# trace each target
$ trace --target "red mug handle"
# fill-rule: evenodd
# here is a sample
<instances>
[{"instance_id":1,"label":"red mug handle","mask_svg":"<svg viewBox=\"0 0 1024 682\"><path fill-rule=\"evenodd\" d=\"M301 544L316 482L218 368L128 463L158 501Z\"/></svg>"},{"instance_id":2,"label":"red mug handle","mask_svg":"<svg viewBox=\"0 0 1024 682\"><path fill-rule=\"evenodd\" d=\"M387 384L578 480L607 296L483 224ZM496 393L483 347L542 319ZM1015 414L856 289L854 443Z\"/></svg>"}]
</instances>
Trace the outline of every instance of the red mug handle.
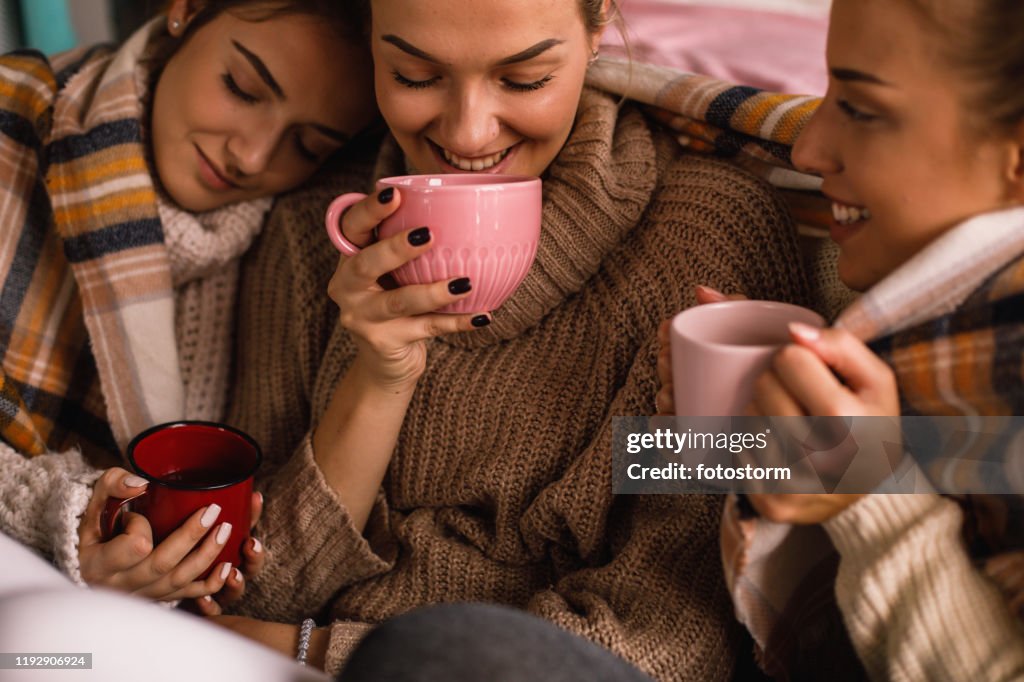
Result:
<instances>
[{"instance_id":1,"label":"red mug handle","mask_svg":"<svg viewBox=\"0 0 1024 682\"><path fill-rule=\"evenodd\" d=\"M368 196L362 193L346 193L335 198L328 207L325 218L327 233L335 247L343 254L347 256L356 256L362 249L349 241L342 232L341 225L341 217L348 208Z\"/></svg>"},{"instance_id":2,"label":"red mug handle","mask_svg":"<svg viewBox=\"0 0 1024 682\"><path fill-rule=\"evenodd\" d=\"M110 497L106 502L100 518L101 542L107 542L122 531L120 522L124 512L124 505L145 495L148 491L148 488L139 493L127 498L118 498Z\"/></svg>"}]
</instances>

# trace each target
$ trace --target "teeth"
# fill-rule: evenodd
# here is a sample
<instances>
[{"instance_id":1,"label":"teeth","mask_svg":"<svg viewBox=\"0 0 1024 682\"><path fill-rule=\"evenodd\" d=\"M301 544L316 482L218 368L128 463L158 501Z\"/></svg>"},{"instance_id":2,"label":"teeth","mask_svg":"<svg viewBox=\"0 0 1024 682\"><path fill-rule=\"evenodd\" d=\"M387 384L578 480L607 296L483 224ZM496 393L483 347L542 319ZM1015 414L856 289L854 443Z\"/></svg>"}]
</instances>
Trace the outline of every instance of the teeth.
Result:
<instances>
[{"instance_id":1,"label":"teeth","mask_svg":"<svg viewBox=\"0 0 1024 682\"><path fill-rule=\"evenodd\" d=\"M872 218L870 212L867 208L862 208L834 202L832 204L832 211L834 220L841 225L849 225Z\"/></svg>"},{"instance_id":2,"label":"teeth","mask_svg":"<svg viewBox=\"0 0 1024 682\"><path fill-rule=\"evenodd\" d=\"M483 157L472 158L472 159L461 157L453 153L446 149L442 148L441 150L446 162L461 170L470 171L481 171L489 169L505 158L511 148L507 148L500 152Z\"/></svg>"}]
</instances>

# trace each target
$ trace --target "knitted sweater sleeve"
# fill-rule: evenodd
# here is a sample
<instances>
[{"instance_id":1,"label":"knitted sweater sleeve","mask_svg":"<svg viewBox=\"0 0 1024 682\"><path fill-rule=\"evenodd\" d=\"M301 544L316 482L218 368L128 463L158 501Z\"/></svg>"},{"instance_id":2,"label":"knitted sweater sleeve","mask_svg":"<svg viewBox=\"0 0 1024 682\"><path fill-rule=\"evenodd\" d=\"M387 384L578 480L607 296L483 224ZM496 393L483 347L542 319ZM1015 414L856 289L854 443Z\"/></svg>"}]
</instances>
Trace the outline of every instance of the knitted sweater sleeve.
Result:
<instances>
[{"instance_id":1,"label":"knitted sweater sleeve","mask_svg":"<svg viewBox=\"0 0 1024 682\"><path fill-rule=\"evenodd\" d=\"M388 534L383 500L379 500L363 533L356 528L347 510L323 476L313 457L311 438L307 433L292 458L268 481L264 490L265 505L261 520L254 533L262 538L269 555L262 573L249 583L245 599L235 608L236 613L279 622L297 622L324 609L334 594L346 586L389 569Z\"/></svg>"},{"instance_id":2,"label":"knitted sweater sleeve","mask_svg":"<svg viewBox=\"0 0 1024 682\"><path fill-rule=\"evenodd\" d=\"M32 458L27 458L5 444L0 444L0 469L4 472L0 479L0 531L25 545L42 553L77 584L84 585L80 572L78 553L78 525L91 497L93 484L102 472L86 463L77 450L45 454Z\"/></svg>"},{"instance_id":3,"label":"knitted sweater sleeve","mask_svg":"<svg viewBox=\"0 0 1024 682\"><path fill-rule=\"evenodd\" d=\"M850 636L864 665L874 679L911 680L1009 680L1024 677L1024 628L1011 614L995 587L972 566L959 535L963 516L955 501L933 495L869 495L824 525L841 556L836 586L837 596Z\"/></svg>"}]
</instances>

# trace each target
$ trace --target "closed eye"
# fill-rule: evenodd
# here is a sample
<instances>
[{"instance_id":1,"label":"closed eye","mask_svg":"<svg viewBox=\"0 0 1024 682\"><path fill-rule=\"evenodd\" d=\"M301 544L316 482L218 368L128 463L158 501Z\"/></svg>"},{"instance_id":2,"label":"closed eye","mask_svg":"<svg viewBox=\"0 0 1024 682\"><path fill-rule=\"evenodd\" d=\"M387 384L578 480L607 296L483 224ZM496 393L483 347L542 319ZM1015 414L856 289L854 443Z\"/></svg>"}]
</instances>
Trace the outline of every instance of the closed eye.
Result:
<instances>
[{"instance_id":1,"label":"closed eye","mask_svg":"<svg viewBox=\"0 0 1024 682\"><path fill-rule=\"evenodd\" d=\"M837 101L837 105L844 114L852 120L860 122L869 122L879 118L875 115L869 114L856 108L846 100L841 99Z\"/></svg>"},{"instance_id":2,"label":"closed eye","mask_svg":"<svg viewBox=\"0 0 1024 682\"><path fill-rule=\"evenodd\" d=\"M528 92L538 90L542 88L553 79L554 75L547 75L540 79L532 82L523 83L503 78L502 82L508 89L519 92Z\"/></svg>"},{"instance_id":3,"label":"closed eye","mask_svg":"<svg viewBox=\"0 0 1024 682\"><path fill-rule=\"evenodd\" d=\"M404 86L415 89L420 89L430 87L440 80L440 76L435 76L429 79L423 80L413 80L406 77L396 70L392 70L392 75L395 81Z\"/></svg>"},{"instance_id":4,"label":"closed eye","mask_svg":"<svg viewBox=\"0 0 1024 682\"><path fill-rule=\"evenodd\" d=\"M258 102L258 97L247 92L241 89L230 73L223 73L222 80L226 88L231 94L247 104L254 104Z\"/></svg>"}]
</instances>

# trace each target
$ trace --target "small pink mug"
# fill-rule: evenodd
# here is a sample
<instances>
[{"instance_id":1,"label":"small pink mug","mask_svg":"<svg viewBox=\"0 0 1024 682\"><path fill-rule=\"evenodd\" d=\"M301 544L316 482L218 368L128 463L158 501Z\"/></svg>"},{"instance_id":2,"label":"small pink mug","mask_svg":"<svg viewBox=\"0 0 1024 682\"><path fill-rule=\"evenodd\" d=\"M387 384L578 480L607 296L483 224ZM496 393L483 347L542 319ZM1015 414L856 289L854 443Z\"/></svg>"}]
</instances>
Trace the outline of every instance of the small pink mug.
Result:
<instances>
[{"instance_id":1,"label":"small pink mug","mask_svg":"<svg viewBox=\"0 0 1024 682\"><path fill-rule=\"evenodd\" d=\"M813 311L796 305L762 300L738 300L699 305L680 312L672 320L670 334L674 400L677 416L707 417L720 416L741 416L751 400L755 381L770 366L775 352L784 345L791 342L787 325L792 322L799 322L820 328L824 326L824 319Z\"/></svg>"},{"instance_id":2,"label":"small pink mug","mask_svg":"<svg viewBox=\"0 0 1024 682\"><path fill-rule=\"evenodd\" d=\"M400 176L381 179L377 183L378 191L390 187L398 189L401 195L400 207L379 225L376 237L383 239L407 230L425 226L430 229L433 249L395 270L393 274L399 285L423 284L463 277L471 279L472 291L467 297L437 310L443 313L465 313L494 311L509 297L524 279L536 255L541 225L541 180L528 176L453 173L449 174ZM326 211L326 228L331 241L341 253L352 256L361 250L342 235L340 218L345 210L365 197L363 193L347 193L334 199Z\"/></svg>"}]
</instances>

